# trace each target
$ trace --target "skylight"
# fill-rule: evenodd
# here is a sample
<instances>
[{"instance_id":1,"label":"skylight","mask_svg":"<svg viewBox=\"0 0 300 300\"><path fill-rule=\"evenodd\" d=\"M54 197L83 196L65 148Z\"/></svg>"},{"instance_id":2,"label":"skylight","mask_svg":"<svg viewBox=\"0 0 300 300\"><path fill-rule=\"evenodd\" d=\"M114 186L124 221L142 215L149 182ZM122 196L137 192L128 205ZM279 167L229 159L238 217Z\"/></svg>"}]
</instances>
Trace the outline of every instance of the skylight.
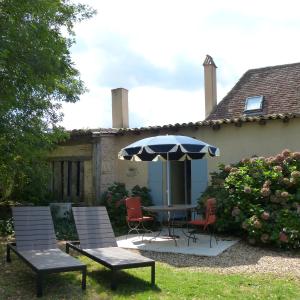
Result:
<instances>
[{"instance_id":1,"label":"skylight","mask_svg":"<svg viewBox=\"0 0 300 300\"><path fill-rule=\"evenodd\" d=\"M263 100L263 96L253 96L246 98L246 99L244 112L247 113L258 112L262 110Z\"/></svg>"}]
</instances>

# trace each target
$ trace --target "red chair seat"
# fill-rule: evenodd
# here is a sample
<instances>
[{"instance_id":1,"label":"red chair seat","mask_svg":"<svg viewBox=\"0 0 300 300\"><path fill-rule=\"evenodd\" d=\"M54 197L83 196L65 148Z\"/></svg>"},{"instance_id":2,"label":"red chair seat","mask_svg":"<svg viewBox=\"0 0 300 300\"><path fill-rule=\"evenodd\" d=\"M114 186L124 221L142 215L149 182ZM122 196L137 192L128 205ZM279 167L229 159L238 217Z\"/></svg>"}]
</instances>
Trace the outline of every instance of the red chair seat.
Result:
<instances>
[{"instance_id":1,"label":"red chair seat","mask_svg":"<svg viewBox=\"0 0 300 300\"><path fill-rule=\"evenodd\" d=\"M141 217L135 218L134 217L128 218L127 216L127 221L134 222L138 222L149 221L153 220L153 217L145 216Z\"/></svg>"},{"instance_id":2,"label":"red chair seat","mask_svg":"<svg viewBox=\"0 0 300 300\"><path fill-rule=\"evenodd\" d=\"M199 225L198 226L204 225L202 226L206 225L207 225L207 224L206 220L201 219L203 220L198 219L197 220L193 220L188 222L188 224L193 225L197 225L195 226Z\"/></svg>"}]
</instances>

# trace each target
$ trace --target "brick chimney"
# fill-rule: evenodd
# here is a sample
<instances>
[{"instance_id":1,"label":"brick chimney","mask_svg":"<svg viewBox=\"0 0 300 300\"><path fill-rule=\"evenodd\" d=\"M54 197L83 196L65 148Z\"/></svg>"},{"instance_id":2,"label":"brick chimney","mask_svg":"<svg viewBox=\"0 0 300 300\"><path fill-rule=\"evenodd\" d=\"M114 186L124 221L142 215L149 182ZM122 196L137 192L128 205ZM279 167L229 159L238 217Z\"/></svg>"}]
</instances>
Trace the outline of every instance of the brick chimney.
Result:
<instances>
[{"instance_id":1,"label":"brick chimney","mask_svg":"<svg viewBox=\"0 0 300 300\"><path fill-rule=\"evenodd\" d=\"M217 100L216 73L216 69L217 67L214 62L212 57L209 55L207 55L203 64L204 68L204 75L205 95L205 118L207 118L210 114L217 104Z\"/></svg>"},{"instance_id":2,"label":"brick chimney","mask_svg":"<svg viewBox=\"0 0 300 300\"><path fill-rule=\"evenodd\" d=\"M115 128L128 128L129 126L128 105L128 90L123 88L117 88L111 90L112 94L112 127Z\"/></svg>"}]
</instances>

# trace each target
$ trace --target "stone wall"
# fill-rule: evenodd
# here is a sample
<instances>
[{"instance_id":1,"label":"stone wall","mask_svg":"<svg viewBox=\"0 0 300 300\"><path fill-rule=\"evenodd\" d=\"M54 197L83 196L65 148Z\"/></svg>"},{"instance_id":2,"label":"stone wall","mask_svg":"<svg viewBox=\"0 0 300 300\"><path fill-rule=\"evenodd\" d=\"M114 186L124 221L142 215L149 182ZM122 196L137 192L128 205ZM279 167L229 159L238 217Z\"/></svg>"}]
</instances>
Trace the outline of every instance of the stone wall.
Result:
<instances>
[{"instance_id":1,"label":"stone wall","mask_svg":"<svg viewBox=\"0 0 300 300\"><path fill-rule=\"evenodd\" d=\"M115 145L115 136L104 136L106 137L101 137L100 148L101 157L100 170L100 192L103 193L116 179L116 166L118 158L117 155L118 152Z\"/></svg>"}]
</instances>

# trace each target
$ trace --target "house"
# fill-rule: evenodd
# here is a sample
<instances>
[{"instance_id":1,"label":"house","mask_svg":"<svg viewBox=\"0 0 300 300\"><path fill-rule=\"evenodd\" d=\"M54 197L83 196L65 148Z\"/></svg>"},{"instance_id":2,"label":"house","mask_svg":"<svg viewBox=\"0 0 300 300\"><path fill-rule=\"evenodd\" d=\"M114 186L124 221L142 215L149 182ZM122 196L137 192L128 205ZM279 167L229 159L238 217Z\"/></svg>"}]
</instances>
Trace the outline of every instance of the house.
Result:
<instances>
[{"instance_id":1,"label":"house","mask_svg":"<svg viewBox=\"0 0 300 300\"><path fill-rule=\"evenodd\" d=\"M54 193L58 201L65 201L94 203L107 188L111 184L116 181L125 183L129 189L135 185L148 186L151 190L154 203L159 204L166 202L165 195L166 184L165 179L166 165L160 162L131 162L117 160L117 154L120 149L137 140L154 135L173 134L187 135L207 142L220 148L222 155L218 158L212 158L184 162L171 162L170 166L171 170L171 195L173 203L183 203L185 197L188 202L195 203L200 194L206 189L209 179L209 173L217 169L218 163L233 163L243 158L255 155L266 156L274 155L286 148L296 152L300 150L300 63L255 69L247 71L221 102L217 105L216 72L216 65L211 57L207 56L204 62L205 96L205 111L206 119L200 122L137 128L128 128L128 90L121 88L112 90L112 107L113 129L73 130L70 139L55 150L49 157L53 172L50 188Z\"/></svg>"}]
</instances>

